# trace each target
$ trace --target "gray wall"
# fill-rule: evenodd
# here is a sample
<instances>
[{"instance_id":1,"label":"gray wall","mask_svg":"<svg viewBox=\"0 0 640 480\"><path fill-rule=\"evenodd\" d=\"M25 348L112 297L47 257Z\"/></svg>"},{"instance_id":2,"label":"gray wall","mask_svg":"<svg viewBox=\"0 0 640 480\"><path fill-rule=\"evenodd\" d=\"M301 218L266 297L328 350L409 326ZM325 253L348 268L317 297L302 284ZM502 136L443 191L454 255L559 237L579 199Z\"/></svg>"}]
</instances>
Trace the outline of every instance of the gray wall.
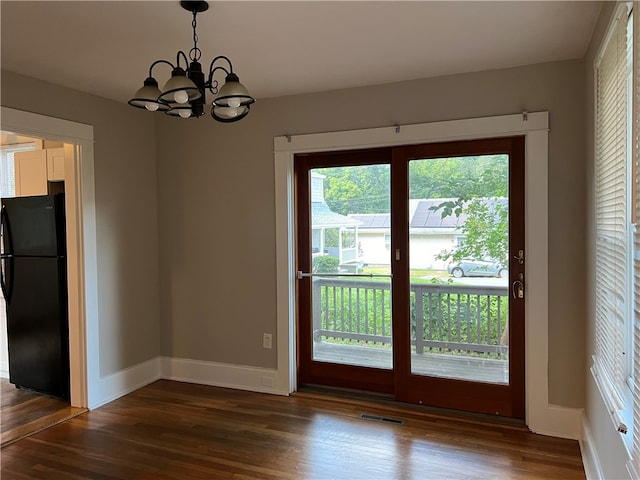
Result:
<instances>
[{"instance_id":1,"label":"gray wall","mask_svg":"<svg viewBox=\"0 0 640 480\"><path fill-rule=\"evenodd\" d=\"M154 119L123 104L82 93L2 70L0 99L3 106L69 120L94 126L95 193L97 230L98 314L100 341L100 375L106 375L158 356L160 352L159 313L158 239L155 134Z\"/></svg>"},{"instance_id":2,"label":"gray wall","mask_svg":"<svg viewBox=\"0 0 640 480\"><path fill-rule=\"evenodd\" d=\"M98 237L99 306L101 374L112 373L161 354L224 363L276 368L276 351L262 349L262 332L276 333L273 136L356 129L543 110L550 110L549 221L550 272L549 365L550 403L572 407L584 406L585 338L585 153L584 130L585 68L583 61L569 61L317 94L260 100L246 121L225 126L206 118L186 121L148 114L117 103L2 71L1 105L95 125L96 204Z\"/></svg>"},{"instance_id":3,"label":"gray wall","mask_svg":"<svg viewBox=\"0 0 640 480\"><path fill-rule=\"evenodd\" d=\"M585 146L584 139L585 91L584 62L568 61L324 93L260 100L247 119L237 124L219 124L207 118L186 121L164 117L158 119L156 137L160 242L162 355L234 364L276 368L276 350L264 350L261 343L262 333L276 331L274 189L273 136L301 134L416 123L546 110L550 111L549 220L549 402L574 408L584 406L585 336Z\"/></svg>"},{"instance_id":4,"label":"gray wall","mask_svg":"<svg viewBox=\"0 0 640 480\"><path fill-rule=\"evenodd\" d=\"M594 31L584 65L586 109L585 114L585 143L586 157L587 215L586 219L588 248L587 253L587 284L585 302L587 306L585 368L586 383L585 414L593 439L593 446L596 450L604 478L620 479L628 477L625 466L628 456L620 435L615 430L597 387L589 371L592 361L591 356L595 351L595 318L593 301L595 290L594 282L595 228L593 220L594 198L594 90L594 61L616 6L616 2L605 2Z\"/></svg>"}]
</instances>

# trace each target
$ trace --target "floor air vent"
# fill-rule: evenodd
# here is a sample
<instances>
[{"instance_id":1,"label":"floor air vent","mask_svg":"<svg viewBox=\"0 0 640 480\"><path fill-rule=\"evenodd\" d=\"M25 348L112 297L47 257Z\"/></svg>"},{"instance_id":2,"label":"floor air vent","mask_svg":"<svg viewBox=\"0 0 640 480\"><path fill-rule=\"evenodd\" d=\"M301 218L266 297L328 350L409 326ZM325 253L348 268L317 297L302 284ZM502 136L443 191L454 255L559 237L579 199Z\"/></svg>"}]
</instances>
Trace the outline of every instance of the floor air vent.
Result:
<instances>
[{"instance_id":1,"label":"floor air vent","mask_svg":"<svg viewBox=\"0 0 640 480\"><path fill-rule=\"evenodd\" d=\"M386 417L370 414L363 413L359 415L359 418L366 420L388 423L396 425L404 425L406 421L399 419Z\"/></svg>"}]
</instances>

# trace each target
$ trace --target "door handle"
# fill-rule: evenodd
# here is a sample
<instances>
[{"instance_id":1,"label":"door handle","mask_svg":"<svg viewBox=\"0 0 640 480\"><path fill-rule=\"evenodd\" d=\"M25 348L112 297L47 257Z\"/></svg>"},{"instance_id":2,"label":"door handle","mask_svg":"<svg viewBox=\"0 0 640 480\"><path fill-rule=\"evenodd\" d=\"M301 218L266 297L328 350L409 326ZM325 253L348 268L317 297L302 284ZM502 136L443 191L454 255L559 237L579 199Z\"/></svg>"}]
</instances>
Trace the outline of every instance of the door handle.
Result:
<instances>
[{"instance_id":1,"label":"door handle","mask_svg":"<svg viewBox=\"0 0 640 480\"><path fill-rule=\"evenodd\" d=\"M520 299L524 298L524 276L521 272L519 275L519 279L514 281L512 285L512 294L514 299Z\"/></svg>"},{"instance_id":2,"label":"door handle","mask_svg":"<svg viewBox=\"0 0 640 480\"><path fill-rule=\"evenodd\" d=\"M7 287L6 283L5 278L6 273L5 262L9 261L9 256L4 254L5 242L5 237L8 241L8 224L9 223L5 222L6 216L6 210L3 204L0 213L0 288L4 297L7 302L9 301Z\"/></svg>"}]
</instances>

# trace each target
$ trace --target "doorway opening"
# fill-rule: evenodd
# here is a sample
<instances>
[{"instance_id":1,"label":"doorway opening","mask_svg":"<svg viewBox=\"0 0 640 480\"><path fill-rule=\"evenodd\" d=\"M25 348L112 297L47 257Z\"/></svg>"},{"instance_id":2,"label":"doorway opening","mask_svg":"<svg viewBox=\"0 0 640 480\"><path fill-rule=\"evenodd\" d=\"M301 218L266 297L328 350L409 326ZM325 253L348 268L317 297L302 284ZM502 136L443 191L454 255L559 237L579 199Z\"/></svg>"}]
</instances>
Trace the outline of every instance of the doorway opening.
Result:
<instances>
[{"instance_id":1,"label":"doorway opening","mask_svg":"<svg viewBox=\"0 0 640 480\"><path fill-rule=\"evenodd\" d=\"M10 198L65 193L65 156L68 164L73 165L74 146L62 142L16 134L12 132L0 131L0 198ZM9 379L9 374L6 307L4 295L0 295L0 377Z\"/></svg>"},{"instance_id":2,"label":"doorway opening","mask_svg":"<svg viewBox=\"0 0 640 480\"><path fill-rule=\"evenodd\" d=\"M278 349L278 391L287 394L297 390L297 362L298 354L295 340L297 333L296 316L297 302L296 293L295 248L297 227L294 212L294 155L301 153L440 142L455 139L475 139L517 135L525 135L525 242L527 246L527 281L525 305L526 321L525 378L525 423L535 432L566 432L570 435L579 430L579 416L555 407L549 403L548 350L548 313L549 303L548 280L548 146L549 112L515 114L418 124L372 128L359 130L275 137L274 142L276 228L277 344L282 347Z\"/></svg>"},{"instance_id":3,"label":"doorway opening","mask_svg":"<svg viewBox=\"0 0 640 480\"><path fill-rule=\"evenodd\" d=\"M524 162L524 136L360 150L296 155L294 161L296 191L298 298L298 383L325 385L391 394L398 400L524 419L524 290ZM519 295L510 296L511 282Z\"/></svg>"},{"instance_id":4,"label":"doorway opening","mask_svg":"<svg viewBox=\"0 0 640 480\"><path fill-rule=\"evenodd\" d=\"M53 271L66 272L66 261L62 264L58 260L39 257L34 271L22 269L29 258L21 256L3 261L3 293L0 298L0 385L2 392L2 414L0 418L0 446L4 447L27 436L85 412L87 408L71 407L69 395L69 347L67 317L68 306L55 301L56 297L67 299L66 293L61 297L47 292L68 292L65 275L44 275ZM65 193L65 167L74 168L74 145L63 142L15 134L3 130L0 134L0 197L17 206L25 203L16 203L15 198L31 202L37 197ZM43 307L26 316L24 309L16 310L21 298L33 297ZM5 294L14 297L15 291L8 286L14 284L17 278L21 292L14 300L13 309L7 309ZM40 347L27 347L23 341L29 338ZM26 320L33 317L34 326L25 331ZM7 323L7 311L12 310L13 322ZM40 268L45 265L49 268L52 261L58 266L54 270ZM58 225L57 230L62 226L66 238L66 225ZM44 242L44 229L38 236ZM50 331L44 326L53 327L60 326ZM75 175L69 174L69 180L73 180ZM59 287L64 280L64 291ZM29 216L34 221L40 217ZM2 225L8 227L8 219ZM47 317L39 317L47 312ZM44 311L44 305L50 306ZM41 328L34 328L37 323Z\"/></svg>"},{"instance_id":5,"label":"doorway opening","mask_svg":"<svg viewBox=\"0 0 640 480\"><path fill-rule=\"evenodd\" d=\"M70 381L70 400L72 406L85 408L101 403L99 364L99 331L97 317L97 282L96 259L95 203L93 151L94 134L92 126L1 106L1 130L19 135L59 142L69 146L69 155L64 155L64 173L67 249L67 274L68 296Z\"/></svg>"}]
</instances>

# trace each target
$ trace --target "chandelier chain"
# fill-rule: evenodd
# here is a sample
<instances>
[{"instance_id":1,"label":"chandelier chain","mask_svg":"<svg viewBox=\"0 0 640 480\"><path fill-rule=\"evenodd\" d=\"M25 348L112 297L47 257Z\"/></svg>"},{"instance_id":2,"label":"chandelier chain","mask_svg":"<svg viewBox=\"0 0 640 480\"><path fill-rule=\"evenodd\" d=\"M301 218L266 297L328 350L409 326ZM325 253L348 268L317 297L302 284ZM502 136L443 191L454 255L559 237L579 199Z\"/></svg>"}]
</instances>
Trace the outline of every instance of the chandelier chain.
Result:
<instances>
[{"instance_id":1,"label":"chandelier chain","mask_svg":"<svg viewBox=\"0 0 640 480\"><path fill-rule=\"evenodd\" d=\"M198 41L197 28L197 22L196 18L198 13L194 10L193 15L192 25L193 31L193 39L194 47L189 51L189 56L192 61L199 61L201 57L201 50L197 46Z\"/></svg>"}]
</instances>

